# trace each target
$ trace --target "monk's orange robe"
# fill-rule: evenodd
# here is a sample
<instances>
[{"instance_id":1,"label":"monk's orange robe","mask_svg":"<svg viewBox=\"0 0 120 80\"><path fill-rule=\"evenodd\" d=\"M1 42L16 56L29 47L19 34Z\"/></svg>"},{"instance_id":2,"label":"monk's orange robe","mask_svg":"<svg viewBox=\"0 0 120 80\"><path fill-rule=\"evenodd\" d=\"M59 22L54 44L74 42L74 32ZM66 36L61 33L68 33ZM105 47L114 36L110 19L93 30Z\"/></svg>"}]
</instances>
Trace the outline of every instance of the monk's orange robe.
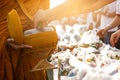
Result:
<instances>
[{"instance_id":1,"label":"monk's orange robe","mask_svg":"<svg viewBox=\"0 0 120 80\"><path fill-rule=\"evenodd\" d=\"M9 12L13 9L17 10L18 13L20 17L23 27L24 30L29 29L33 27L33 23L28 17L22 10L18 4L17 0L0 0L0 80L46 80L46 76L45 71L31 72L30 71L33 67L34 66L36 65L39 60L39 59L36 58L36 57L26 54L23 53L22 50L16 51L9 46L6 46L6 41L9 36L7 22L7 20L6 20L8 12ZM49 7L49 0L21 0L24 5L24 7L27 11L29 15L30 14L32 17L35 14L38 9L48 9Z\"/></svg>"}]
</instances>

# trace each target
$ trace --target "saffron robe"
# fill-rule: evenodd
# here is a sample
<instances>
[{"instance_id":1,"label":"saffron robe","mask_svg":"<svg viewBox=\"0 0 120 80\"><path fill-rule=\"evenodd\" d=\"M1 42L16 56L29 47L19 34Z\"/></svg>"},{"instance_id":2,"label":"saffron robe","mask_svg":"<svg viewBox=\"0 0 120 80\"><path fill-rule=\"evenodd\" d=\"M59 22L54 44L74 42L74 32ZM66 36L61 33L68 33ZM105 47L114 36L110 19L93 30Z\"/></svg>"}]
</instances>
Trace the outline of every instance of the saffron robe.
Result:
<instances>
[{"instance_id":1,"label":"saffron robe","mask_svg":"<svg viewBox=\"0 0 120 80\"><path fill-rule=\"evenodd\" d=\"M30 72L30 71L36 64L40 60L35 57L27 54L23 54L25 53L21 50L15 50L11 48L12 47L6 45L6 41L9 36L7 22L7 16L8 12L9 12L13 9L17 10L18 13L20 17L21 23L22 21L23 30L27 30L28 29L33 28L33 21L30 20L28 16L24 13L18 4L17 0L0 0L0 80L46 80L46 73L43 69L43 71L34 72ZM49 7L49 0L21 0L21 1L24 5L24 7L28 13L29 15L34 16L34 15L37 11L39 9L48 9Z\"/></svg>"}]
</instances>

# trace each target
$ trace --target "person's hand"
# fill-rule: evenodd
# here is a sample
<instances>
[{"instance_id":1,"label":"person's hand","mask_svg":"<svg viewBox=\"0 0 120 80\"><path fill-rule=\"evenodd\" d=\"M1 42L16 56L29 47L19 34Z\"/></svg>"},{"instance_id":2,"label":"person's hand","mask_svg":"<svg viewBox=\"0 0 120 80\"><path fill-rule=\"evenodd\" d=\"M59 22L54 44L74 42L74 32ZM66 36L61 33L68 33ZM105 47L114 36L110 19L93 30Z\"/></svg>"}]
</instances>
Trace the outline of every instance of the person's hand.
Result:
<instances>
[{"instance_id":1,"label":"person's hand","mask_svg":"<svg viewBox=\"0 0 120 80\"><path fill-rule=\"evenodd\" d=\"M47 10L38 10L36 14L35 14L33 18L35 26L36 27L45 25L46 21L45 19L45 15L47 12Z\"/></svg>"},{"instance_id":2,"label":"person's hand","mask_svg":"<svg viewBox=\"0 0 120 80\"><path fill-rule=\"evenodd\" d=\"M17 50L25 48L30 48L31 50L32 46L28 45L22 44L19 45L15 44L14 39L10 38L8 38L7 41L7 45L13 48L13 49Z\"/></svg>"},{"instance_id":3,"label":"person's hand","mask_svg":"<svg viewBox=\"0 0 120 80\"><path fill-rule=\"evenodd\" d=\"M115 47L115 45L118 41L120 37L120 30L119 30L115 32L111 35L110 42L112 47Z\"/></svg>"},{"instance_id":4,"label":"person's hand","mask_svg":"<svg viewBox=\"0 0 120 80\"><path fill-rule=\"evenodd\" d=\"M101 38L103 38L109 29L109 27L107 25L105 28L100 30L100 31L97 32L97 35Z\"/></svg>"}]
</instances>

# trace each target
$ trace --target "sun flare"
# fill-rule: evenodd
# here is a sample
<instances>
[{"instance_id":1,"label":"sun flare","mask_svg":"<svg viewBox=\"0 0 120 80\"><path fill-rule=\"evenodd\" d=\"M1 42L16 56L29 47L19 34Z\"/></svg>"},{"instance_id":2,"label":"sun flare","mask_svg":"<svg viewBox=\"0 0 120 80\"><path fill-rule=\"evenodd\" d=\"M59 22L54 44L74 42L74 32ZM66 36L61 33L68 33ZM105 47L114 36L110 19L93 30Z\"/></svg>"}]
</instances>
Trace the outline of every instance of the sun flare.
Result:
<instances>
[{"instance_id":1,"label":"sun flare","mask_svg":"<svg viewBox=\"0 0 120 80\"><path fill-rule=\"evenodd\" d=\"M50 8L52 8L66 1L67 0L50 0Z\"/></svg>"}]
</instances>

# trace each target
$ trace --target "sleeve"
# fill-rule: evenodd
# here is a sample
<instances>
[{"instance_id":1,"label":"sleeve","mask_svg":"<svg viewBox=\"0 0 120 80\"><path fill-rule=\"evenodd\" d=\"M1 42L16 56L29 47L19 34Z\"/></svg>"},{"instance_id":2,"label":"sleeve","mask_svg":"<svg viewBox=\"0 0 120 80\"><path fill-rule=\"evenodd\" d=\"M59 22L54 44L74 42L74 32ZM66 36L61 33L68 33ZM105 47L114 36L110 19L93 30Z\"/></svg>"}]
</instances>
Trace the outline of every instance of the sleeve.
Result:
<instances>
[{"instance_id":1,"label":"sleeve","mask_svg":"<svg viewBox=\"0 0 120 80\"><path fill-rule=\"evenodd\" d=\"M120 0L117 0L116 5L116 15L120 15Z\"/></svg>"}]
</instances>

